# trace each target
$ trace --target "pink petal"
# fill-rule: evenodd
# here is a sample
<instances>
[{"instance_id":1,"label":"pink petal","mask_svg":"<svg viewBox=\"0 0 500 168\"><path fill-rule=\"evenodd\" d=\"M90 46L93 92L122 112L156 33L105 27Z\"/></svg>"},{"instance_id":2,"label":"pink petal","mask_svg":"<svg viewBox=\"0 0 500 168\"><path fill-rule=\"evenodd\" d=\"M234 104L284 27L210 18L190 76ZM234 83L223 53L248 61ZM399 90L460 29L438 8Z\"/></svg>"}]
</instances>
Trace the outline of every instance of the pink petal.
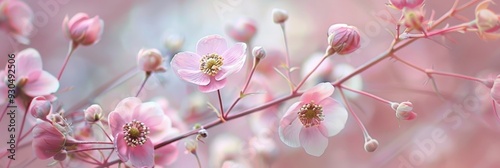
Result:
<instances>
[{"instance_id":1,"label":"pink petal","mask_svg":"<svg viewBox=\"0 0 500 168\"><path fill-rule=\"evenodd\" d=\"M346 109L339 103L332 98L327 98L325 99L319 103L323 108L323 113L325 117L323 122L322 123L326 128L328 132L328 138L337 134L344 128L347 121L348 115L348 113Z\"/></svg>"},{"instance_id":2,"label":"pink petal","mask_svg":"<svg viewBox=\"0 0 500 168\"><path fill-rule=\"evenodd\" d=\"M282 142L291 147L297 148L295 147L300 147L299 133L303 127L302 123L298 119L294 119L290 125L283 126L279 126L279 135Z\"/></svg>"},{"instance_id":3,"label":"pink petal","mask_svg":"<svg viewBox=\"0 0 500 168\"><path fill-rule=\"evenodd\" d=\"M179 52L181 53L177 53L172 59L171 64L172 69L177 73L177 71L181 69L193 70L200 70L200 62L202 58L202 56L192 52Z\"/></svg>"},{"instance_id":4,"label":"pink petal","mask_svg":"<svg viewBox=\"0 0 500 168\"><path fill-rule=\"evenodd\" d=\"M297 103L292 104L288 109L282 118L280 122L280 126L284 127L285 126L290 125L297 117L298 116L297 111L298 113L302 105L300 102L295 102Z\"/></svg>"},{"instance_id":5,"label":"pink petal","mask_svg":"<svg viewBox=\"0 0 500 168\"><path fill-rule=\"evenodd\" d=\"M246 44L242 43L237 43L222 54L222 56L224 59L223 65L221 71L218 72L215 79L220 80L225 78L229 75L237 72L240 71L244 64L246 59L246 54L245 56L246 50Z\"/></svg>"},{"instance_id":6,"label":"pink petal","mask_svg":"<svg viewBox=\"0 0 500 168\"><path fill-rule=\"evenodd\" d=\"M329 97L333 94L334 90L334 87L329 83L321 83L308 90L301 96L300 101L304 103L308 103L313 102L317 103L328 97Z\"/></svg>"},{"instance_id":7,"label":"pink petal","mask_svg":"<svg viewBox=\"0 0 500 168\"><path fill-rule=\"evenodd\" d=\"M166 116L163 112L161 108L157 103L153 102L146 102L148 103L143 103L135 108L132 118L137 120L146 124L146 126L153 128L157 125L159 125L164 122L168 123L168 126L171 126L171 122ZM157 130L154 129L149 131L153 132ZM165 128L162 129L169 129L169 127Z\"/></svg>"},{"instance_id":8,"label":"pink petal","mask_svg":"<svg viewBox=\"0 0 500 168\"><path fill-rule=\"evenodd\" d=\"M132 114L136 107L140 105L142 102L141 100L136 97L128 97L119 102L114 111L118 112L120 114L124 121L132 121Z\"/></svg>"},{"instance_id":9,"label":"pink petal","mask_svg":"<svg viewBox=\"0 0 500 168\"><path fill-rule=\"evenodd\" d=\"M100 39L101 36L103 32L104 23L103 20L100 19L99 16L96 16L89 20L89 22L90 22L85 32L85 36L84 41L81 42L81 44L85 45L89 45L97 43Z\"/></svg>"},{"instance_id":10,"label":"pink petal","mask_svg":"<svg viewBox=\"0 0 500 168\"><path fill-rule=\"evenodd\" d=\"M48 95L57 91L59 87L59 81L53 76L47 72L43 70L38 79L34 80L30 80L28 77L28 81L26 84L22 89L24 93L32 97L39 96Z\"/></svg>"},{"instance_id":11,"label":"pink petal","mask_svg":"<svg viewBox=\"0 0 500 168\"><path fill-rule=\"evenodd\" d=\"M323 135L318 128L319 127L310 127L308 128L303 128L300 132L299 139L300 137L300 143L308 154L315 156L321 156L324 152L326 148L328 145L328 139L324 136Z\"/></svg>"},{"instance_id":12,"label":"pink petal","mask_svg":"<svg viewBox=\"0 0 500 168\"><path fill-rule=\"evenodd\" d=\"M187 70L181 69L177 71L179 77L184 80L191 83L198 85L208 85L210 82L210 76L205 74L199 70L194 70L196 71L191 70Z\"/></svg>"},{"instance_id":13,"label":"pink petal","mask_svg":"<svg viewBox=\"0 0 500 168\"><path fill-rule=\"evenodd\" d=\"M119 112L115 111L113 111L109 113L108 119L109 127L110 127L112 132L112 136L117 136L117 134L122 132L123 130L123 126L126 122L121 116Z\"/></svg>"},{"instance_id":14,"label":"pink petal","mask_svg":"<svg viewBox=\"0 0 500 168\"><path fill-rule=\"evenodd\" d=\"M176 144L178 143L173 143L158 149L155 152L155 161L156 165L169 165L173 163L178 157L178 150Z\"/></svg>"},{"instance_id":15,"label":"pink petal","mask_svg":"<svg viewBox=\"0 0 500 168\"><path fill-rule=\"evenodd\" d=\"M211 77L211 80L209 84L205 86L200 85L199 88L200 91L206 93L215 91L221 89L225 86L226 82L227 82L226 79L223 79L219 81L215 80L214 77Z\"/></svg>"},{"instance_id":16,"label":"pink petal","mask_svg":"<svg viewBox=\"0 0 500 168\"><path fill-rule=\"evenodd\" d=\"M59 131L51 124L48 122L44 122L40 120L38 120L38 122L35 126L32 132L33 136L32 146L35 151L35 155L40 159L47 159L51 157L60 152L64 144L65 139L63 134Z\"/></svg>"},{"instance_id":17,"label":"pink petal","mask_svg":"<svg viewBox=\"0 0 500 168\"><path fill-rule=\"evenodd\" d=\"M86 13L78 13L76 14L69 20L68 25L69 28L72 29L72 27L80 23L81 22L86 20L90 18L89 17Z\"/></svg>"},{"instance_id":18,"label":"pink petal","mask_svg":"<svg viewBox=\"0 0 500 168\"><path fill-rule=\"evenodd\" d=\"M117 135L116 133L116 138L114 139L115 145L116 150L117 148L118 155L121 161L126 162L129 160L129 148L126 143L124 139L124 134L122 133L118 133Z\"/></svg>"},{"instance_id":19,"label":"pink petal","mask_svg":"<svg viewBox=\"0 0 500 168\"><path fill-rule=\"evenodd\" d=\"M15 31L16 32L12 34L16 34L25 37L29 35L33 28L32 22L33 18L33 12L30 7L23 2L21 1L9 1L7 6L9 7L6 10L11 29Z\"/></svg>"},{"instance_id":20,"label":"pink petal","mask_svg":"<svg viewBox=\"0 0 500 168\"><path fill-rule=\"evenodd\" d=\"M16 77L19 78L26 76L33 71L38 71L42 70L42 61L40 55L38 51L32 48L28 48L19 52L16 56L16 67L17 69L16 73Z\"/></svg>"},{"instance_id":21,"label":"pink petal","mask_svg":"<svg viewBox=\"0 0 500 168\"><path fill-rule=\"evenodd\" d=\"M134 167L147 167L149 168L154 166L154 147L150 139L148 138L147 137L146 143L140 146L132 147L134 148L129 148L129 158L131 162Z\"/></svg>"},{"instance_id":22,"label":"pink petal","mask_svg":"<svg viewBox=\"0 0 500 168\"><path fill-rule=\"evenodd\" d=\"M227 49L227 44L226 40L222 37L218 35L209 35L199 40L197 44L197 53L202 56L204 55L211 54L216 53L214 54L222 55Z\"/></svg>"}]
</instances>

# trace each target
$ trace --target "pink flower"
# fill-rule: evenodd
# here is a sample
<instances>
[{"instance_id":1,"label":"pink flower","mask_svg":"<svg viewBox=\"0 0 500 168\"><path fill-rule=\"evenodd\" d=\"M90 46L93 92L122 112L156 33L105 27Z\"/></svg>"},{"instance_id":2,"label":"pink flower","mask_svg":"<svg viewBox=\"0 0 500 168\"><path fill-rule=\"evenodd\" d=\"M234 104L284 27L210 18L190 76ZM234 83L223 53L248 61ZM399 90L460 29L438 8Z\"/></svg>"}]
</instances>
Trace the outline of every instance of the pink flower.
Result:
<instances>
[{"instance_id":1,"label":"pink flower","mask_svg":"<svg viewBox=\"0 0 500 168\"><path fill-rule=\"evenodd\" d=\"M16 89L20 90L23 93L16 93L19 94L25 94L30 97L32 97L48 95L57 91L59 87L59 82L54 76L47 72L42 69L42 61L40 55L37 50L31 48L23 50L15 55L15 75L16 79L14 82ZM8 75L9 69L13 70L11 65L10 69L8 63L4 71L0 71L0 78L3 82L3 84L0 84L0 104L4 104L7 99L8 88L7 81L9 80Z\"/></svg>"},{"instance_id":2,"label":"pink flower","mask_svg":"<svg viewBox=\"0 0 500 168\"><path fill-rule=\"evenodd\" d=\"M254 36L256 34L257 30L255 21L249 18L246 18L242 17L232 22L226 26L226 33L232 38L236 41L241 42L247 42L251 40Z\"/></svg>"},{"instance_id":3,"label":"pink flower","mask_svg":"<svg viewBox=\"0 0 500 168\"><path fill-rule=\"evenodd\" d=\"M335 24L331 26L330 26L328 30L328 43L330 46L337 54L342 55L348 54L353 52L359 48L360 48L360 34L357 28L353 26L349 26L345 24Z\"/></svg>"},{"instance_id":4,"label":"pink flower","mask_svg":"<svg viewBox=\"0 0 500 168\"><path fill-rule=\"evenodd\" d=\"M74 42L78 44L87 45L91 45L96 43L100 40L103 30L104 22L97 16L91 18L85 13L78 13L70 19L66 16L63 22L63 29L67 36Z\"/></svg>"},{"instance_id":5,"label":"pink flower","mask_svg":"<svg viewBox=\"0 0 500 168\"><path fill-rule=\"evenodd\" d=\"M122 100L113 111L109 115L109 125L115 140L114 143L117 149L119 158L125 162L130 160L131 164L135 167L154 167L154 143L163 137L171 127L171 122L169 118L164 115L162 110L158 104L152 102L142 103L141 100L135 97L130 97Z\"/></svg>"},{"instance_id":6,"label":"pink flower","mask_svg":"<svg viewBox=\"0 0 500 168\"><path fill-rule=\"evenodd\" d=\"M424 0L389 0L390 4L391 5L396 8L400 10L405 9L403 8L408 8L412 9L421 6L423 4Z\"/></svg>"},{"instance_id":7,"label":"pink flower","mask_svg":"<svg viewBox=\"0 0 500 168\"><path fill-rule=\"evenodd\" d=\"M243 67L245 60L246 44L242 43L237 43L233 46L229 48L225 39L218 35L211 35L203 38L198 41L196 53L190 52L182 52L175 55L171 62L171 66L174 71L179 77L188 82L198 85L201 92L212 92L220 89L224 87L226 83L226 77L239 71Z\"/></svg>"},{"instance_id":8,"label":"pink flower","mask_svg":"<svg viewBox=\"0 0 500 168\"><path fill-rule=\"evenodd\" d=\"M334 91L334 87L328 83L320 83L307 91L300 97L300 101L293 104L287 111L280 122L279 129L279 135L281 140L287 145L291 147L298 147L302 146L308 154L315 156L321 156L328 145L328 137L331 137L339 133L344 127L348 117L347 112L337 101L330 97Z\"/></svg>"},{"instance_id":9,"label":"pink flower","mask_svg":"<svg viewBox=\"0 0 500 168\"><path fill-rule=\"evenodd\" d=\"M137 61L138 67L142 70L146 72L162 72L166 71L166 68L162 66L163 64L163 58L161 55L160 51L156 49L141 49L138 54Z\"/></svg>"},{"instance_id":10,"label":"pink flower","mask_svg":"<svg viewBox=\"0 0 500 168\"><path fill-rule=\"evenodd\" d=\"M4 29L16 39L19 43L26 44L30 43L28 37L33 29L33 19L34 17L32 9L22 1L12 0L3 0L0 4L0 28Z\"/></svg>"},{"instance_id":11,"label":"pink flower","mask_svg":"<svg viewBox=\"0 0 500 168\"><path fill-rule=\"evenodd\" d=\"M33 137L32 146L35 152L35 156L40 159L47 159L52 157L61 152L61 151L65 145L66 139L64 135L49 122L44 122L38 119L38 123L34 127L33 132Z\"/></svg>"},{"instance_id":12,"label":"pink flower","mask_svg":"<svg viewBox=\"0 0 500 168\"><path fill-rule=\"evenodd\" d=\"M156 150L155 153L155 159L156 167L166 166L172 164L178 157L178 153L177 142L175 142L170 144Z\"/></svg>"}]
</instances>

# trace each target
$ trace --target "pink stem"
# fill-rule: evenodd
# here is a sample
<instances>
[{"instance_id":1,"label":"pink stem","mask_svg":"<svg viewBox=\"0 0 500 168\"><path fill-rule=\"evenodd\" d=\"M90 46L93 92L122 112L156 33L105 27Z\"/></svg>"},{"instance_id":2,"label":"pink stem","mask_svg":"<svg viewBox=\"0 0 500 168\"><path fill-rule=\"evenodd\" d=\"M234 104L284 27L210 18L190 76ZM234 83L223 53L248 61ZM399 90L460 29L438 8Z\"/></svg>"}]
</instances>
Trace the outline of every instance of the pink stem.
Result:
<instances>
[{"instance_id":1,"label":"pink stem","mask_svg":"<svg viewBox=\"0 0 500 168\"><path fill-rule=\"evenodd\" d=\"M343 85L342 85L338 88L341 88L357 93L374 99L379 101L390 105L392 102L377 96L363 91L350 88Z\"/></svg>"},{"instance_id":2,"label":"pink stem","mask_svg":"<svg viewBox=\"0 0 500 168\"><path fill-rule=\"evenodd\" d=\"M305 77L297 86L293 92L297 92L300 88L307 80L317 69L329 56L326 52L325 54L318 64L313 68L314 69L310 71Z\"/></svg>"},{"instance_id":3,"label":"pink stem","mask_svg":"<svg viewBox=\"0 0 500 168\"><path fill-rule=\"evenodd\" d=\"M101 148L92 148L82 149L72 150L66 151L69 153L82 152L86 151L99 150L112 150L115 148L113 147L105 147Z\"/></svg>"},{"instance_id":4,"label":"pink stem","mask_svg":"<svg viewBox=\"0 0 500 168\"><path fill-rule=\"evenodd\" d=\"M60 80L60 78L61 78L67 64L68 63L71 56L75 49L77 48L78 44L72 41L71 41L69 45L68 53L67 54L62 67L58 74L57 79Z\"/></svg>"},{"instance_id":5,"label":"pink stem","mask_svg":"<svg viewBox=\"0 0 500 168\"><path fill-rule=\"evenodd\" d=\"M349 104L341 87L338 87L338 89L342 98L348 110L354 117L357 122L357 123L362 130L365 140L371 139L370 135L369 135L367 130L362 122L353 110Z\"/></svg>"},{"instance_id":6,"label":"pink stem","mask_svg":"<svg viewBox=\"0 0 500 168\"><path fill-rule=\"evenodd\" d=\"M138 97L141 91L145 85L145 84L149 78L151 74L151 72L146 72L146 76L143 81L140 87L135 96L136 97Z\"/></svg>"}]
</instances>

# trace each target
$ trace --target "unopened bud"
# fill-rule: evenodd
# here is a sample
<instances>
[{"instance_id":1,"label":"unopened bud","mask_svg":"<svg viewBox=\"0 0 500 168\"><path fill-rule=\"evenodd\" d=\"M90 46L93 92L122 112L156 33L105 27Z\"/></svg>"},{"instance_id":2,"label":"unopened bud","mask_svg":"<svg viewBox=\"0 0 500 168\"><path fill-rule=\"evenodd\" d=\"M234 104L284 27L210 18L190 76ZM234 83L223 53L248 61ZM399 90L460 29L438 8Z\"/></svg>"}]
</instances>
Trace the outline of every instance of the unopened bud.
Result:
<instances>
[{"instance_id":1,"label":"unopened bud","mask_svg":"<svg viewBox=\"0 0 500 168\"><path fill-rule=\"evenodd\" d=\"M241 17L229 23L226 27L226 33L232 38L236 41L241 42L249 42L255 35L257 31L257 27L255 21L249 18Z\"/></svg>"},{"instance_id":2,"label":"unopened bud","mask_svg":"<svg viewBox=\"0 0 500 168\"><path fill-rule=\"evenodd\" d=\"M409 29L413 29L417 30L422 31L424 30L423 25L424 19L424 15L422 10L405 10L404 15L403 22L405 26Z\"/></svg>"},{"instance_id":3,"label":"unopened bud","mask_svg":"<svg viewBox=\"0 0 500 168\"><path fill-rule=\"evenodd\" d=\"M373 152L378 148L379 144L377 140L375 139L369 139L369 140L365 142L364 147L365 151L369 152Z\"/></svg>"},{"instance_id":4,"label":"unopened bud","mask_svg":"<svg viewBox=\"0 0 500 168\"><path fill-rule=\"evenodd\" d=\"M288 14L287 11L286 11L282 9L273 9L272 13L273 17L273 21L278 24L284 23L288 18Z\"/></svg>"},{"instance_id":5,"label":"unopened bud","mask_svg":"<svg viewBox=\"0 0 500 168\"><path fill-rule=\"evenodd\" d=\"M412 8L420 7L424 2L424 0L389 0L391 6L397 9L401 10L405 8L414 9Z\"/></svg>"},{"instance_id":6,"label":"unopened bud","mask_svg":"<svg viewBox=\"0 0 500 168\"><path fill-rule=\"evenodd\" d=\"M170 34L172 35L168 35L164 40L164 45L170 52L175 53L181 50L183 45L184 45L184 37L180 36L182 35L174 34Z\"/></svg>"},{"instance_id":7,"label":"unopened bud","mask_svg":"<svg viewBox=\"0 0 500 168\"><path fill-rule=\"evenodd\" d=\"M400 103L396 109L396 117L403 120L412 120L416 118L417 116L417 114L416 113L411 110L413 110L413 106L411 102L405 101L407 102L404 102Z\"/></svg>"},{"instance_id":8,"label":"unopened bud","mask_svg":"<svg viewBox=\"0 0 500 168\"><path fill-rule=\"evenodd\" d=\"M192 140L187 140L189 141L185 142L185 147L187 152L194 154L196 154L197 146L198 146L197 142Z\"/></svg>"},{"instance_id":9,"label":"unopened bud","mask_svg":"<svg viewBox=\"0 0 500 168\"><path fill-rule=\"evenodd\" d=\"M63 22L63 29L67 36L74 42L78 44L85 45L91 45L97 43L100 39L102 35L104 23L98 16L91 18L85 13L79 13L75 15L70 19L67 15Z\"/></svg>"},{"instance_id":10,"label":"unopened bud","mask_svg":"<svg viewBox=\"0 0 500 168\"><path fill-rule=\"evenodd\" d=\"M33 117L46 121L48 121L47 116L50 114L52 106L50 102L46 98L42 96L34 97L30 104L28 110L31 114Z\"/></svg>"},{"instance_id":11,"label":"unopened bud","mask_svg":"<svg viewBox=\"0 0 500 168\"><path fill-rule=\"evenodd\" d=\"M264 47L259 46L255 46L257 47L254 47L252 51L252 55L257 59L259 59L259 60L264 58L266 55L266 53L264 49L262 48Z\"/></svg>"},{"instance_id":12,"label":"unopened bud","mask_svg":"<svg viewBox=\"0 0 500 168\"><path fill-rule=\"evenodd\" d=\"M500 16L499 16L489 9L488 8L489 4L493 2L491 1L484 1L477 5L475 12L476 20L475 19L476 26L480 33L487 32L492 32L496 31L500 29Z\"/></svg>"},{"instance_id":13,"label":"unopened bud","mask_svg":"<svg viewBox=\"0 0 500 168\"><path fill-rule=\"evenodd\" d=\"M163 58L161 55L160 51L156 49L141 49L138 54L137 60L138 66L140 69L146 72L163 72L167 69L166 68L162 66L163 62Z\"/></svg>"},{"instance_id":14,"label":"unopened bud","mask_svg":"<svg viewBox=\"0 0 500 168\"><path fill-rule=\"evenodd\" d=\"M90 123L94 123L98 121L102 118L102 109L99 105L95 104L92 105L86 109L84 111L85 116L85 120Z\"/></svg>"},{"instance_id":15,"label":"unopened bud","mask_svg":"<svg viewBox=\"0 0 500 168\"><path fill-rule=\"evenodd\" d=\"M331 26L330 25L328 32L328 43L333 51L341 55L352 53L360 47L360 34L357 28L353 26L351 26L344 24L335 24ZM331 53L331 50L330 52L327 53Z\"/></svg>"}]
</instances>

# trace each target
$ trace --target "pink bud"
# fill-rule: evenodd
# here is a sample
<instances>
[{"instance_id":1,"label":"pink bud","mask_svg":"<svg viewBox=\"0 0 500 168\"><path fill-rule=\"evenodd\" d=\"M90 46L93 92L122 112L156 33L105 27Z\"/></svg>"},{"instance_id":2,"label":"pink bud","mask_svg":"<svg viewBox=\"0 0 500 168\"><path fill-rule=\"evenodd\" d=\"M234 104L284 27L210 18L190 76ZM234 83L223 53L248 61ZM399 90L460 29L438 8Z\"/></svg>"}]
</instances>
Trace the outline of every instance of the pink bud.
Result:
<instances>
[{"instance_id":1,"label":"pink bud","mask_svg":"<svg viewBox=\"0 0 500 168\"><path fill-rule=\"evenodd\" d=\"M63 29L68 37L74 42L78 44L85 45L91 45L96 43L100 40L103 30L104 22L97 16L91 18L85 13L78 13L70 19L66 16L63 22Z\"/></svg>"},{"instance_id":2,"label":"pink bud","mask_svg":"<svg viewBox=\"0 0 500 168\"><path fill-rule=\"evenodd\" d=\"M85 116L85 120L90 123L94 123L98 121L102 118L102 109L99 105L95 104L92 105L86 109L84 111Z\"/></svg>"},{"instance_id":3,"label":"pink bud","mask_svg":"<svg viewBox=\"0 0 500 168\"><path fill-rule=\"evenodd\" d=\"M369 152L373 152L378 148L379 144L377 140L375 139L369 139L369 140L365 142L364 147L365 151Z\"/></svg>"},{"instance_id":4,"label":"pink bud","mask_svg":"<svg viewBox=\"0 0 500 168\"><path fill-rule=\"evenodd\" d=\"M236 41L241 42L248 42L253 38L256 33L257 30L255 21L249 18L246 18L242 17L230 23L226 26L226 33L232 38Z\"/></svg>"},{"instance_id":5,"label":"pink bud","mask_svg":"<svg viewBox=\"0 0 500 168\"><path fill-rule=\"evenodd\" d=\"M160 51L156 49L141 49L138 54L137 60L138 66L141 70L148 72L162 72L166 70L166 68L162 66L163 64L163 58L161 55Z\"/></svg>"},{"instance_id":6,"label":"pink bud","mask_svg":"<svg viewBox=\"0 0 500 168\"><path fill-rule=\"evenodd\" d=\"M272 13L273 19L274 22L278 24L284 23L288 18L288 14L287 11L286 11L282 9L273 9Z\"/></svg>"},{"instance_id":7,"label":"pink bud","mask_svg":"<svg viewBox=\"0 0 500 168\"><path fill-rule=\"evenodd\" d=\"M493 100L498 104L500 104L500 75L498 75L494 81L493 86L492 86L490 94Z\"/></svg>"},{"instance_id":8,"label":"pink bud","mask_svg":"<svg viewBox=\"0 0 500 168\"><path fill-rule=\"evenodd\" d=\"M66 139L64 135L49 122L45 122L38 119L38 123L34 127L33 132L33 137L32 146L35 152L35 156L40 159L47 159L54 156L60 152L63 148L65 144Z\"/></svg>"},{"instance_id":9,"label":"pink bud","mask_svg":"<svg viewBox=\"0 0 500 168\"><path fill-rule=\"evenodd\" d=\"M492 32L496 31L500 29L500 16L499 16L492 11L488 9L489 4L493 2L486 0L477 5L475 12L476 20L475 19L476 25L474 26L476 26L480 33L487 32Z\"/></svg>"},{"instance_id":10,"label":"pink bud","mask_svg":"<svg viewBox=\"0 0 500 168\"><path fill-rule=\"evenodd\" d=\"M416 113L411 110L413 110L413 106L411 102L405 101L407 102L404 102L400 103L396 109L396 117L403 120L411 120L415 119L417 115Z\"/></svg>"},{"instance_id":11,"label":"pink bud","mask_svg":"<svg viewBox=\"0 0 500 168\"><path fill-rule=\"evenodd\" d=\"M50 114L52 107L51 103L45 97L41 96L36 96L38 97L33 98L29 106L28 110L33 117L46 121L50 121L46 117Z\"/></svg>"},{"instance_id":12,"label":"pink bud","mask_svg":"<svg viewBox=\"0 0 500 168\"><path fill-rule=\"evenodd\" d=\"M400 10L404 9L405 8L414 9L412 8L420 7L424 2L424 0L389 0L390 4L391 5L396 8Z\"/></svg>"},{"instance_id":13,"label":"pink bud","mask_svg":"<svg viewBox=\"0 0 500 168\"><path fill-rule=\"evenodd\" d=\"M27 4L22 1L14 0L5 0L0 2L0 28L5 29L17 42L28 45L29 41L28 37L33 29L33 21L34 15L32 10Z\"/></svg>"},{"instance_id":14,"label":"pink bud","mask_svg":"<svg viewBox=\"0 0 500 168\"><path fill-rule=\"evenodd\" d=\"M404 12L404 16L403 21L404 25L409 29L413 29L417 30L422 31L424 30L423 26L424 20L424 14L422 10L405 10Z\"/></svg>"},{"instance_id":15,"label":"pink bud","mask_svg":"<svg viewBox=\"0 0 500 168\"><path fill-rule=\"evenodd\" d=\"M330 46L334 51L340 55L348 54L353 52L356 50L360 47L360 34L357 28L353 26L349 26L345 24L335 24L331 26L330 25L328 32L328 42Z\"/></svg>"}]
</instances>

